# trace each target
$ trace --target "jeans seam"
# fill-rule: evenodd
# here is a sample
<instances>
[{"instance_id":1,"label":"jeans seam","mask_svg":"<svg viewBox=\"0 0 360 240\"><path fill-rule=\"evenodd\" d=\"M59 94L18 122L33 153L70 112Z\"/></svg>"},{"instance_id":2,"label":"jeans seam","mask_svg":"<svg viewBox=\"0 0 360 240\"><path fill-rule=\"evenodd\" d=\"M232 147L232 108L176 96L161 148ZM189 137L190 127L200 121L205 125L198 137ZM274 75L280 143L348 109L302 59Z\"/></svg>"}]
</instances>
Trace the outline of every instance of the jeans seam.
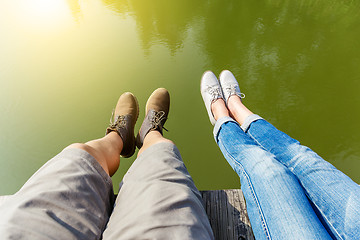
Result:
<instances>
[{"instance_id":1,"label":"jeans seam","mask_svg":"<svg viewBox=\"0 0 360 240\"><path fill-rule=\"evenodd\" d=\"M266 151L269 151L258 141L257 140L254 136L253 138L253 135L249 132L247 131L246 134L248 134L260 147Z\"/></svg>"},{"instance_id":2,"label":"jeans seam","mask_svg":"<svg viewBox=\"0 0 360 240\"><path fill-rule=\"evenodd\" d=\"M304 192L307 197L317 209L320 213L321 215L324 219L326 223L329 227L332 232L338 238L342 240L344 239L341 235L337 230L334 225L330 222L326 215L322 210L311 198L308 192L301 182L300 180L294 172L295 171L290 169L285 165L294 175L298 180L300 184L304 190ZM288 157L292 160L295 158L293 157ZM291 150L290 152L292 156L293 151ZM302 146L301 144L297 143L298 144ZM305 145L304 147L306 147Z\"/></svg>"},{"instance_id":3,"label":"jeans seam","mask_svg":"<svg viewBox=\"0 0 360 240\"><path fill-rule=\"evenodd\" d=\"M321 211L317 204L314 202L310 200L315 206L321 214L322 216L331 227L336 233L337 237L338 237L342 240L343 240L343 239L340 234L333 225L328 219L324 213L323 215L323 211Z\"/></svg>"},{"instance_id":4,"label":"jeans seam","mask_svg":"<svg viewBox=\"0 0 360 240\"><path fill-rule=\"evenodd\" d=\"M267 239L271 239L271 238L268 226L267 226L263 212L259 203L258 198L257 198L251 181L250 178L242 165L243 164L238 163L235 159L229 152L226 148L224 144L222 144L228 155L233 161L236 165L240 167L244 175L247 179L249 183L250 191L251 189L251 194L258 208L258 209L260 216L263 229L265 233Z\"/></svg>"}]
</instances>

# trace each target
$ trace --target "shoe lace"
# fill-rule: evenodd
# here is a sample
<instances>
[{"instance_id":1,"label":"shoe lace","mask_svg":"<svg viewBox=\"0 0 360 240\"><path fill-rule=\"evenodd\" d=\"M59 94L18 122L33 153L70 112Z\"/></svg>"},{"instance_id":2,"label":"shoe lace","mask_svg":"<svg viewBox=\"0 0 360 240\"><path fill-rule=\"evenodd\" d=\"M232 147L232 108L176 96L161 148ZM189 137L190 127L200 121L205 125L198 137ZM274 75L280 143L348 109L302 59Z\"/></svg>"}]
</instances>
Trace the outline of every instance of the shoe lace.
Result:
<instances>
[{"instance_id":1,"label":"shoe lace","mask_svg":"<svg viewBox=\"0 0 360 240\"><path fill-rule=\"evenodd\" d=\"M245 94L240 92L239 94L237 90L237 85L231 85L225 88L225 89L227 92L229 96L236 95L240 97L241 99L245 98Z\"/></svg>"},{"instance_id":2,"label":"shoe lace","mask_svg":"<svg viewBox=\"0 0 360 240\"><path fill-rule=\"evenodd\" d=\"M110 120L110 128L121 128L125 127L126 124L125 117L126 116L122 115L117 116L117 117L113 123L114 112L115 112L113 108L112 114Z\"/></svg>"},{"instance_id":3,"label":"shoe lace","mask_svg":"<svg viewBox=\"0 0 360 240\"><path fill-rule=\"evenodd\" d=\"M221 88L217 86L207 86L206 92L207 90L211 96L211 102L217 99L222 98L223 95L222 92Z\"/></svg>"},{"instance_id":4,"label":"shoe lace","mask_svg":"<svg viewBox=\"0 0 360 240\"><path fill-rule=\"evenodd\" d=\"M164 127L162 125L162 121L166 119L165 112L163 111L155 111L154 115L151 116L150 120L152 127L152 129L156 129L161 125L164 130L169 131Z\"/></svg>"}]
</instances>

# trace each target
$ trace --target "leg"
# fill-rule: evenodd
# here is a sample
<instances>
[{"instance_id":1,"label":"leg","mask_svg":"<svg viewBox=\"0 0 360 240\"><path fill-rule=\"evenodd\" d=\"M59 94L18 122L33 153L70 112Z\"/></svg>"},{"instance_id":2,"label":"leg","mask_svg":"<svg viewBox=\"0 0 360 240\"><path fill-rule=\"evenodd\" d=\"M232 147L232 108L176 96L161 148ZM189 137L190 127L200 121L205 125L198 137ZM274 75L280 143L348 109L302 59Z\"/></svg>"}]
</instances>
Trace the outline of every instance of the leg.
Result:
<instances>
[{"instance_id":1,"label":"leg","mask_svg":"<svg viewBox=\"0 0 360 240\"><path fill-rule=\"evenodd\" d=\"M0 234L3 239L56 239L60 236L64 239L100 239L111 212L114 199L113 189L111 179L103 167L105 163L118 162L119 155L111 159L107 157L96 159L86 151L82 149L91 147L85 144L75 144L65 149L59 154L49 161L32 176L19 191L4 202L0 210ZM96 142L103 144L106 149L117 151L119 146L113 146L113 148L108 144L112 136L109 134L104 138ZM92 151L92 153L103 149L95 147ZM99 156L102 154L94 154L94 156Z\"/></svg>"},{"instance_id":2,"label":"leg","mask_svg":"<svg viewBox=\"0 0 360 240\"><path fill-rule=\"evenodd\" d=\"M274 155L260 148L255 141L246 135L235 121L230 118L223 100L218 100L212 104L212 107L215 119L219 119L216 123L214 131L215 139L228 162L234 170L240 177L242 188L247 204L248 213L256 239L330 239L330 237L313 210L303 190L296 177L284 166L275 159Z\"/></svg>"},{"instance_id":3,"label":"leg","mask_svg":"<svg viewBox=\"0 0 360 240\"><path fill-rule=\"evenodd\" d=\"M179 152L175 145L170 141L162 137L160 133L156 131L151 131L145 138L143 147L146 147L146 141L155 143L147 147L147 149L141 152L124 177L115 205L115 209L110 218L108 226L104 233L104 239L135 239L140 236L144 239L213 239L212 232L209 222L202 204L201 196L196 187L182 160ZM161 141L155 141L156 138Z\"/></svg>"},{"instance_id":4,"label":"leg","mask_svg":"<svg viewBox=\"0 0 360 240\"><path fill-rule=\"evenodd\" d=\"M157 131L150 131L146 136L144 140L143 146L140 149L138 153L138 157L139 157L141 153L145 151L146 149L155 144L160 143L173 143L173 142L163 137L161 133Z\"/></svg>"},{"instance_id":5,"label":"leg","mask_svg":"<svg viewBox=\"0 0 360 240\"><path fill-rule=\"evenodd\" d=\"M115 132L111 132L102 138L90 141L84 144L78 143L72 144L67 148L76 148L81 149L86 151L94 157L105 171L108 175L112 176L118 168L120 163L120 154L122 150L123 146L123 142L119 135Z\"/></svg>"},{"instance_id":6,"label":"leg","mask_svg":"<svg viewBox=\"0 0 360 240\"><path fill-rule=\"evenodd\" d=\"M360 234L360 187L348 177L329 163L324 160L309 148L301 145L297 140L293 139L284 133L278 130L268 122L253 115L243 116L234 118L240 123L247 134L266 150L275 155L276 159L286 166L299 180L305 190L308 197L318 210L327 226L338 239L356 239ZM229 107L230 111L239 112L244 112L245 107L241 102L237 96L233 96L236 101L229 100Z\"/></svg>"},{"instance_id":7,"label":"leg","mask_svg":"<svg viewBox=\"0 0 360 240\"><path fill-rule=\"evenodd\" d=\"M149 98L146 109L147 114L137 137L138 143L141 147L137 158L124 177L116 200L115 207L103 236L106 239L138 239L140 235L142 239L213 239L212 231L206 214L202 204L201 196L195 185L182 160L179 151L172 141L164 138L161 132L169 110L169 93L164 89L158 89Z\"/></svg>"},{"instance_id":8,"label":"leg","mask_svg":"<svg viewBox=\"0 0 360 240\"><path fill-rule=\"evenodd\" d=\"M110 176L116 171L119 165L119 155L124 153L131 154L135 146L135 140L133 130L138 113L135 97L128 92L120 96L115 112L116 123L110 125L105 137L82 144L72 144L38 170L16 194L8 198L2 205L0 212L0 236L4 239L59 239L100 239L111 212L114 199L113 189Z\"/></svg>"}]
</instances>

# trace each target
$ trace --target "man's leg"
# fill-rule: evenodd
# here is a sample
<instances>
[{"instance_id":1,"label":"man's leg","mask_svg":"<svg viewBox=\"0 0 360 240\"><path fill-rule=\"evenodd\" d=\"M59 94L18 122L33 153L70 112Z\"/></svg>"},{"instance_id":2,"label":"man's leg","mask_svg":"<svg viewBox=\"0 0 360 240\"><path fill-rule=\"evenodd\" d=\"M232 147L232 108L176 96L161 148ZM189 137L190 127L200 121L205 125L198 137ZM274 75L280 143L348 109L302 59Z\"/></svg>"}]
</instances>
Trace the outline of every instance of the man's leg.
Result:
<instances>
[{"instance_id":1,"label":"man's leg","mask_svg":"<svg viewBox=\"0 0 360 240\"><path fill-rule=\"evenodd\" d=\"M202 204L201 196L185 166L178 150L174 143L161 135L170 108L170 96L166 89L160 88L153 92L146 105L146 115L137 137L137 144L140 149L137 158L124 177L108 226L104 233L104 239L200 239L213 239L212 229Z\"/></svg>"},{"instance_id":2,"label":"man's leg","mask_svg":"<svg viewBox=\"0 0 360 240\"><path fill-rule=\"evenodd\" d=\"M136 99L131 93L126 93L120 96L115 112L114 123L109 126L105 137L82 144L73 144L66 148L59 154L49 161L34 174L16 194L5 200L0 209L0 233L1 239L100 239L111 212L114 200L113 188L110 176L118 169L120 159L118 155L123 154L129 155L133 153L135 145L133 129L138 113Z\"/></svg>"},{"instance_id":3,"label":"man's leg","mask_svg":"<svg viewBox=\"0 0 360 240\"><path fill-rule=\"evenodd\" d=\"M166 139L157 131L151 131L146 136L142 147L137 158L124 177L119 193L117 197L114 210L110 218L108 226L104 233L104 239L178 239L213 239L212 231L206 214L202 204L201 196L194 183L183 162L177 147L170 141Z\"/></svg>"},{"instance_id":4,"label":"man's leg","mask_svg":"<svg viewBox=\"0 0 360 240\"><path fill-rule=\"evenodd\" d=\"M122 143L115 145L113 141L120 142L121 138L114 132L96 141L100 146L81 144L73 144L66 148L37 171L17 193L7 199L0 208L0 233L1 239L100 239L111 212L114 199L113 190L111 179L107 172L115 170L110 166L118 165ZM102 155L104 149L110 150L108 154Z\"/></svg>"}]
</instances>

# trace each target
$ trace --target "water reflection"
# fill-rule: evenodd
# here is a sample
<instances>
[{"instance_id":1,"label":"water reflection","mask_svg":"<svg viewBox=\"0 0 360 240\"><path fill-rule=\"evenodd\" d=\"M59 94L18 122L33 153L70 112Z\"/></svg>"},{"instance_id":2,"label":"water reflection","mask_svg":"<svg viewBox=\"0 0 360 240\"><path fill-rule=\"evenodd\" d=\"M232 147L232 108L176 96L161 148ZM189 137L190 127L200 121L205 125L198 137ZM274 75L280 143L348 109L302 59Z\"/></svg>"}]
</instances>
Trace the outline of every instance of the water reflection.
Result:
<instances>
[{"instance_id":1,"label":"water reflection","mask_svg":"<svg viewBox=\"0 0 360 240\"><path fill-rule=\"evenodd\" d=\"M166 86L172 94L172 108L168 125L171 131L167 133L179 146L187 166L200 189L237 188L238 179L224 161L211 136L211 128L199 92L199 80L204 70L211 69L218 73L223 69L229 69L234 72L247 96L245 103L280 128L311 147L359 182L360 130L357 123L360 119L360 99L358 95L360 88L360 21L358 1L325 1L299 0L225 1L215 0L206 1L124 0L57 0L49 1L41 0L21 1L0 1L0 37L0 57L0 109L4 113L0 125L1 134L0 141L1 180L12 182L2 190L2 194L15 192L38 167L68 144L78 141L84 141L101 136L116 98L121 91L134 91L142 104L155 87ZM132 161L122 161L121 170L114 182L118 182ZM31 140L29 145L21 143L22 139ZM202 169L204 158L207 162L207 170ZM25 124L20 116L29 116ZM24 160L30 164L26 167L21 167ZM189 118L197 120L189 123Z\"/></svg>"},{"instance_id":2,"label":"water reflection","mask_svg":"<svg viewBox=\"0 0 360 240\"><path fill-rule=\"evenodd\" d=\"M76 21L79 21L82 15L81 8L81 6L79 0L66 0L66 1L71 12L73 16Z\"/></svg>"},{"instance_id":3,"label":"water reflection","mask_svg":"<svg viewBox=\"0 0 360 240\"><path fill-rule=\"evenodd\" d=\"M171 1L121 1L103 0L104 4L117 12L130 14L136 19L138 32L142 41L144 49L149 50L153 44L163 43L173 51L181 48L186 35L194 25L201 24L201 30L195 33L196 44L200 45L212 69L230 68L241 77L247 86L256 90L255 96L272 99L278 97L279 107L283 110L292 108L295 101L302 101L302 98L296 98L295 90L301 85L318 79L318 71L329 66L352 65L354 60L358 61L360 52L359 41L353 41L359 38L359 18L354 9L358 9L359 4L352 1L335 1L332 5L325 1L276 1L272 0L252 2L246 1L235 1L225 4L222 0L204 1L183 1L175 3ZM330 72L323 71L322 79L328 78L328 81L337 81ZM357 68L349 68L357 74ZM269 85L273 85L273 91L269 91Z\"/></svg>"},{"instance_id":4,"label":"water reflection","mask_svg":"<svg viewBox=\"0 0 360 240\"><path fill-rule=\"evenodd\" d=\"M144 0L136 1L129 0L125 1L107 0L102 0L105 5L117 12L121 14L127 13L136 19L138 32L144 48L147 52L153 44L160 43L164 44L174 53L180 48L181 48L191 25L196 24L195 19L199 20L199 18L206 4L204 1L196 2L190 0L176 1L165 1L161 0L149 1Z\"/></svg>"},{"instance_id":5,"label":"water reflection","mask_svg":"<svg viewBox=\"0 0 360 240\"><path fill-rule=\"evenodd\" d=\"M334 160L342 151L338 148L330 148L341 142L345 152L355 151L360 158L360 134L357 130L357 137L349 138L356 126L356 121L349 123L342 127L342 132L330 130L332 124L343 122L343 117L348 115L348 110L360 108L358 93L360 89L360 70L357 66L360 62L360 17L358 13L360 6L359 1L333 1L330 5L328 1L291 0L235 1L225 2L220 0L204 1L136 1L128 0L123 2L108 0L103 0L104 4L120 14L129 14L136 19L138 33L145 51L149 51L151 47L160 43L166 46L173 52L179 51L184 44L184 40L190 33L193 38L192 44L199 46L206 63L199 63L201 70L212 69L217 72L225 68L231 69L238 77L243 87L247 91L251 105L256 106L256 110L294 136L310 144L324 156L329 158L341 168L341 160ZM314 129L313 133L304 133L304 130ZM348 105L344 99L353 99ZM355 174L351 176L356 179L360 180ZM299 124L304 124L304 128L299 128ZM316 123L311 120L318 119ZM343 155L345 161L347 155Z\"/></svg>"}]
</instances>

